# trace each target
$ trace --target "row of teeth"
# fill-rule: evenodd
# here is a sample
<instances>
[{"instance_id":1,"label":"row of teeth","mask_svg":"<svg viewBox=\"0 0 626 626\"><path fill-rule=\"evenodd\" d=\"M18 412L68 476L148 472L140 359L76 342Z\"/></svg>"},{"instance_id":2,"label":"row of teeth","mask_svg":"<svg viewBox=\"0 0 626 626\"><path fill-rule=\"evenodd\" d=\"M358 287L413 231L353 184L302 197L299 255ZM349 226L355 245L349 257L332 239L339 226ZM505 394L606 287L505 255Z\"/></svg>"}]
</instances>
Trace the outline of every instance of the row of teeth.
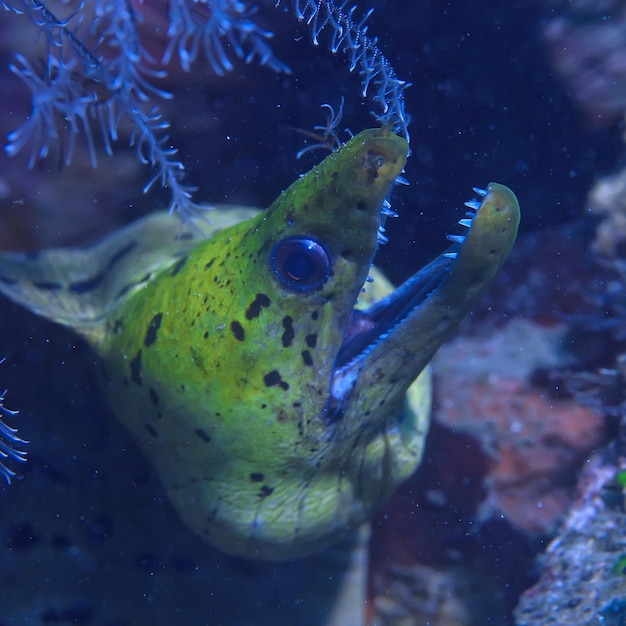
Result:
<instances>
[{"instance_id":1,"label":"row of teeth","mask_svg":"<svg viewBox=\"0 0 626 626\"><path fill-rule=\"evenodd\" d=\"M465 206L471 210L466 213L466 217L459 220L458 223L462 226L468 229L472 226L472 221L481 205L483 200L473 199L465 202ZM381 211L381 214L386 217L398 217L398 213L392 210L390 202L385 198ZM378 231L378 242L384 244L389 241L388 237L384 234L386 229L381 222ZM463 244L465 240L465 235L458 235L450 234L446 236L450 242ZM480 198L484 198L488 194L487 190L474 186L473 190ZM409 185L408 181L402 176L398 176L395 180L395 184ZM457 253L453 252L448 252L443 255L453 259L457 257Z\"/></svg>"},{"instance_id":2,"label":"row of teeth","mask_svg":"<svg viewBox=\"0 0 626 626\"><path fill-rule=\"evenodd\" d=\"M458 223L465 228L469 229L476 214L482 203L482 199L473 199L464 203L471 210L466 212L466 217L459 220ZM447 240L453 243L463 244L466 237L465 235L459 235L449 234L447 236ZM474 187L473 190L480 198L484 198L487 194L487 190L478 187ZM459 253L455 252L447 252L443 254L446 258L455 259Z\"/></svg>"},{"instance_id":3,"label":"row of teeth","mask_svg":"<svg viewBox=\"0 0 626 626\"><path fill-rule=\"evenodd\" d=\"M473 190L481 199L471 199L463 204L471 210L466 212L466 216L457 222L466 229L471 229L472 222L476 214L482 203L482 199L487 195L487 190L474 186ZM386 217L398 217L398 213L392 210L390 202L385 198L381 211L381 214ZM384 233L386 229L381 222L378 231L378 239L379 243L384 244L390 240ZM449 234L446 239L454 243L463 244L465 240L465 235L459 235ZM398 176L395 180L395 184L409 185L408 181L402 176ZM447 252L443 254L446 258L457 259L458 252ZM366 282L373 282L374 279L368 276ZM360 291L365 293L365 288Z\"/></svg>"},{"instance_id":4,"label":"row of teeth","mask_svg":"<svg viewBox=\"0 0 626 626\"><path fill-rule=\"evenodd\" d=\"M482 204L482 200L475 198L467 201L464 205L471 210L465 212L465 217L459 220L459 224L465 228L470 229L472 226L472 220L476 217L476 213ZM398 214L392 210L390 201L385 199L381 213L386 217L398 217ZM378 241L381 243L386 243L390 240L385 234L385 228L382 223L378 227ZM465 235L449 235L445 238L453 243L457 243L462 245L465 241ZM484 198L487 194L487 190L479 187L474 187L474 193L481 198ZM398 176L394 182L398 185L408 185L409 183L404 176ZM458 252L444 252L443 256L449 259L456 259ZM366 282L371 282L374 280L368 276Z\"/></svg>"},{"instance_id":5,"label":"row of teeth","mask_svg":"<svg viewBox=\"0 0 626 626\"><path fill-rule=\"evenodd\" d=\"M385 217L399 217L398 213L392 210L391 205L388 199L384 199L381 211L381 215ZM378 230L377 236L379 244L388 244L389 238L384 234L386 230L381 220ZM395 178L394 184L405 185L405 186L410 184L406 178L400 175Z\"/></svg>"}]
</instances>

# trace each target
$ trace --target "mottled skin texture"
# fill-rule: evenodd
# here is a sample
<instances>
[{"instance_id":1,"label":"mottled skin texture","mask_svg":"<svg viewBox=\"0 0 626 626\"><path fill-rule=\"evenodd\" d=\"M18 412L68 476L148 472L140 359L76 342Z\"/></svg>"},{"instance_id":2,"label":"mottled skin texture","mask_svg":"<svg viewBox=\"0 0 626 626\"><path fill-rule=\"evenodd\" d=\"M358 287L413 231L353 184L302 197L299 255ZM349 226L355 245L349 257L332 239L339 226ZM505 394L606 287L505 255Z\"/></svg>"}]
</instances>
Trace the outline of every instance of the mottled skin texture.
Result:
<instances>
[{"instance_id":1,"label":"mottled skin texture","mask_svg":"<svg viewBox=\"0 0 626 626\"><path fill-rule=\"evenodd\" d=\"M407 142L383 130L360 135L283 193L265 214L221 232L194 249L184 263L156 278L115 313L100 348L107 361L112 396L126 399L115 407L155 465L174 504L192 528L223 549L241 555L265 558L286 558L305 554L320 548L365 521L418 462L424 426L407 438L420 440L407 468L394 477L383 469L394 462L395 450L384 445L385 430L353 427L349 433L327 411L329 384L346 322L367 275L376 248L380 206L405 163ZM322 241L332 260L331 275L322 285L309 291L287 289L270 269L269 254L276 243L299 234ZM394 405L394 422L401 418Z\"/></svg>"},{"instance_id":2,"label":"mottled skin texture","mask_svg":"<svg viewBox=\"0 0 626 626\"><path fill-rule=\"evenodd\" d=\"M83 334L102 355L105 383L115 413L133 433L154 466L179 514L190 527L225 552L252 558L279 560L306 555L331 544L366 521L418 466L428 425L430 382L427 365L437 348L452 332L508 255L518 229L519 207L512 191L494 183L487 188L464 244L452 246L457 260L439 257L392 294L360 315L353 310L376 251L381 208L406 161L407 143L384 128L362 132L285 191L265 213L214 211L212 227L199 219L189 234L171 216L158 214L140 221L88 251L51 251L36 258L14 255L0 256L0 290L18 302ZM297 259L307 258L306 264L283 262L279 251L289 250L294 237L311 243L324 261L318 280L307 283L299 274L308 272L309 253L298 248ZM359 303L366 305L392 289L380 276Z\"/></svg>"}]
</instances>

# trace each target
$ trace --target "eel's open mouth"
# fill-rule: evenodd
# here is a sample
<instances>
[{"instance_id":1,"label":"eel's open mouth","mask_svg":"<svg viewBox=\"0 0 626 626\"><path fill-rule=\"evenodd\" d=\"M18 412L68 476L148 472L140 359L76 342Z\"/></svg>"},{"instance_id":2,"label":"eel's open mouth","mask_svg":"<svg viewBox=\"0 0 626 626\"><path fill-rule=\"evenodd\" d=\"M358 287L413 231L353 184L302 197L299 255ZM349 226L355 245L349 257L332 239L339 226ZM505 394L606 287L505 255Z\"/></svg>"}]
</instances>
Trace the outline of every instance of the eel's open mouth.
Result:
<instances>
[{"instance_id":1,"label":"eel's open mouth","mask_svg":"<svg viewBox=\"0 0 626 626\"><path fill-rule=\"evenodd\" d=\"M454 243L449 248L421 269L386 297L364 310L354 308L344 331L344 338L335 363L335 369L341 369L387 336L392 330L422 304L444 281L465 239L463 235L449 235L448 239ZM467 202L466 206L471 210L458 223L469 229L483 201L475 199ZM474 191L483 199L488 195L486 190L475 188Z\"/></svg>"},{"instance_id":2,"label":"eel's open mouth","mask_svg":"<svg viewBox=\"0 0 626 626\"><path fill-rule=\"evenodd\" d=\"M386 297L364 310L354 309L344 332L344 340L336 358L334 379L337 391L342 379L353 378L349 371L365 363L371 358L373 363L385 350L385 343L393 344L413 353L416 363L423 361L425 351L429 361L439 344L450 335L507 257L515 239L519 222L519 205L513 192L502 184L490 183L486 189L473 188L479 198L465 203L469 210L459 224L467 229L465 235L448 235L451 246Z\"/></svg>"},{"instance_id":3,"label":"eel's open mouth","mask_svg":"<svg viewBox=\"0 0 626 626\"><path fill-rule=\"evenodd\" d=\"M341 369L387 336L395 326L408 316L427 299L429 295L439 287L449 272L453 259L444 254L452 254L453 246L447 252L440 255L420 270L387 297L364 310L353 309L344 332L344 338L335 363L335 369Z\"/></svg>"}]
</instances>

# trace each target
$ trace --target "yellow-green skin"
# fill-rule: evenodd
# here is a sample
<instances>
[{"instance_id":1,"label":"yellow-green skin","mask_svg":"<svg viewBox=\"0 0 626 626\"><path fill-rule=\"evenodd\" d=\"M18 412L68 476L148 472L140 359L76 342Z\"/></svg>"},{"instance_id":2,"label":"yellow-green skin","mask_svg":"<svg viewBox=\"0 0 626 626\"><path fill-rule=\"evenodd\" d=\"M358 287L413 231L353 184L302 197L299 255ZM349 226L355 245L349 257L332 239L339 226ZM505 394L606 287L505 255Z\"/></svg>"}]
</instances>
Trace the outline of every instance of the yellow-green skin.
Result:
<instances>
[{"instance_id":1,"label":"yellow-green skin","mask_svg":"<svg viewBox=\"0 0 626 626\"><path fill-rule=\"evenodd\" d=\"M407 141L384 128L362 132L287 189L265 213L242 209L212 212L213 226L197 220L190 234L171 216L155 213L86 251L55 250L36 256L0 255L0 291L33 311L78 330L102 355L106 387L115 413L134 435L158 473L177 511L190 527L220 549L244 557L277 560L303 556L331 544L369 519L400 483L413 473L420 461L429 418L431 388L427 365L439 345L450 335L509 254L517 232L520 208L510 189L491 183L455 261L447 263L439 285L422 304L399 307L420 281L420 272L378 307L398 312L397 320L387 320L383 335L346 362L337 360L357 297L362 306L392 290L371 265L377 245L381 209L406 161ZM313 289L295 289L280 278L271 261L274 245L297 235L321 243L331 263L328 277ZM369 272L377 278L365 295L359 295ZM428 275L442 264L436 260L422 272Z\"/></svg>"},{"instance_id":2,"label":"yellow-green skin","mask_svg":"<svg viewBox=\"0 0 626 626\"><path fill-rule=\"evenodd\" d=\"M376 247L380 207L405 164L407 143L385 130L362 133L285 191L267 212L221 232L195 248L182 265L157 277L115 313L100 349L105 358L115 410L139 440L158 471L171 500L189 526L222 549L235 554L266 559L289 558L317 550L368 519L398 484L412 473L420 457L425 427L407 426L406 441L389 447L387 428L381 427L346 429L325 414L331 376L346 321L368 273ZM290 291L279 282L270 267L269 254L276 242L301 233L323 242L332 259L332 277L312 292ZM400 397L391 408L395 428L404 399Z\"/></svg>"}]
</instances>

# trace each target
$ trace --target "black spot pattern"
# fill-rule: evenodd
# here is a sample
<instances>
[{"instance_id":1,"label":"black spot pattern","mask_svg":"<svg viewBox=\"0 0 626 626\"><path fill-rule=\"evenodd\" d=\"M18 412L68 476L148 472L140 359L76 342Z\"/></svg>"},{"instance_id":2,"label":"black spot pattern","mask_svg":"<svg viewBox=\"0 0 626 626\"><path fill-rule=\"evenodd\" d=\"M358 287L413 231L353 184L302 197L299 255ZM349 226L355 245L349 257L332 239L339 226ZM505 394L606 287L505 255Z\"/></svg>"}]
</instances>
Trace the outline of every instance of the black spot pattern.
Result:
<instances>
[{"instance_id":1,"label":"black spot pattern","mask_svg":"<svg viewBox=\"0 0 626 626\"><path fill-rule=\"evenodd\" d=\"M295 337L295 333L293 327L293 318L289 316L285 316L282 321L284 332L281 339L283 347L289 347L292 343Z\"/></svg>"},{"instance_id":2,"label":"black spot pattern","mask_svg":"<svg viewBox=\"0 0 626 626\"><path fill-rule=\"evenodd\" d=\"M149 396L151 401L155 407L159 405L160 401L159 397L156 391L152 388L149 391Z\"/></svg>"},{"instance_id":3,"label":"black spot pattern","mask_svg":"<svg viewBox=\"0 0 626 626\"><path fill-rule=\"evenodd\" d=\"M258 496L262 499L266 498L267 497L273 493L274 489L273 487L270 487L266 485L263 485L259 491Z\"/></svg>"},{"instance_id":4,"label":"black spot pattern","mask_svg":"<svg viewBox=\"0 0 626 626\"><path fill-rule=\"evenodd\" d=\"M269 249L272 244L272 240L270 238L266 238L263 243L261 247L259 248L258 255L259 256L263 255Z\"/></svg>"},{"instance_id":5,"label":"black spot pattern","mask_svg":"<svg viewBox=\"0 0 626 626\"><path fill-rule=\"evenodd\" d=\"M78 294L82 294L93 290L97 288L105 279L107 274L103 271L89 279L82 281L76 282L69 285L69 289L73 292Z\"/></svg>"},{"instance_id":6,"label":"black spot pattern","mask_svg":"<svg viewBox=\"0 0 626 626\"><path fill-rule=\"evenodd\" d=\"M241 324L235 320L231 322L230 328L235 338L239 341L245 341L245 331Z\"/></svg>"},{"instance_id":7,"label":"black spot pattern","mask_svg":"<svg viewBox=\"0 0 626 626\"><path fill-rule=\"evenodd\" d=\"M142 354L140 349L135 356L130 362L131 381L140 386L143 382L141 377L142 365Z\"/></svg>"},{"instance_id":8,"label":"black spot pattern","mask_svg":"<svg viewBox=\"0 0 626 626\"><path fill-rule=\"evenodd\" d=\"M157 333L160 327L162 319L163 314L158 312L152 319L149 324L144 340L144 346L147 347L151 346L157 339Z\"/></svg>"},{"instance_id":9,"label":"black spot pattern","mask_svg":"<svg viewBox=\"0 0 626 626\"><path fill-rule=\"evenodd\" d=\"M123 248L117 251L110 259L106 268L110 269L117 263L125 256L135 248L137 244L137 241L132 241Z\"/></svg>"},{"instance_id":10,"label":"black spot pattern","mask_svg":"<svg viewBox=\"0 0 626 626\"><path fill-rule=\"evenodd\" d=\"M151 424L145 423L144 425L146 430L149 434L155 438L157 438L159 434L158 432Z\"/></svg>"},{"instance_id":11,"label":"black spot pattern","mask_svg":"<svg viewBox=\"0 0 626 626\"><path fill-rule=\"evenodd\" d=\"M317 341L317 339L318 335L314 333L306 336L305 339L306 345L310 348L315 348Z\"/></svg>"},{"instance_id":12,"label":"black spot pattern","mask_svg":"<svg viewBox=\"0 0 626 626\"><path fill-rule=\"evenodd\" d=\"M40 281L32 283L35 288L42 290L57 290L62 288L62 284L58 283L46 281Z\"/></svg>"},{"instance_id":13,"label":"black spot pattern","mask_svg":"<svg viewBox=\"0 0 626 626\"><path fill-rule=\"evenodd\" d=\"M99 287L106 278L108 274L115 264L117 263L125 256L136 246L136 242L131 242L115 253L110 259L105 269L94 276L83 281L76 282L69 285L70 291L79 294L85 293L93 290Z\"/></svg>"},{"instance_id":14,"label":"black spot pattern","mask_svg":"<svg viewBox=\"0 0 626 626\"><path fill-rule=\"evenodd\" d=\"M306 366L312 366L313 364L313 360L310 351L306 350L305 350L301 352L301 354L303 361Z\"/></svg>"},{"instance_id":15,"label":"black spot pattern","mask_svg":"<svg viewBox=\"0 0 626 626\"><path fill-rule=\"evenodd\" d=\"M265 386L269 387L278 385L284 390L289 389L289 384L282 380L281 376L278 370L273 370L265 374L263 379Z\"/></svg>"},{"instance_id":16,"label":"black spot pattern","mask_svg":"<svg viewBox=\"0 0 626 626\"><path fill-rule=\"evenodd\" d=\"M195 435L203 441L203 442L208 443L212 440L211 439L210 435L203 429L199 428L194 431Z\"/></svg>"},{"instance_id":17,"label":"black spot pattern","mask_svg":"<svg viewBox=\"0 0 626 626\"><path fill-rule=\"evenodd\" d=\"M184 256L175 263L172 267L170 271L170 275L173 276L177 275L185 264L187 260L187 256Z\"/></svg>"},{"instance_id":18,"label":"black spot pattern","mask_svg":"<svg viewBox=\"0 0 626 626\"><path fill-rule=\"evenodd\" d=\"M251 303L248 308L245 314L246 319L251 320L259 316L262 308L266 308L270 306L271 302L270 298L265 294L257 293L255 299Z\"/></svg>"},{"instance_id":19,"label":"black spot pattern","mask_svg":"<svg viewBox=\"0 0 626 626\"><path fill-rule=\"evenodd\" d=\"M272 370L264 376L264 384L268 387L273 386L278 384L281 379L280 373L276 370Z\"/></svg>"},{"instance_id":20,"label":"black spot pattern","mask_svg":"<svg viewBox=\"0 0 626 626\"><path fill-rule=\"evenodd\" d=\"M142 278L137 281L127 284L115 295L115 300L119 299L126 295L132 288L143 284L147 282L151 278L152 274L148 271Z\"/></svg>"},{"instance_id":21,"label":"black spot pattern","mask_svg":"<svg viewBox=\"0 0 626 626\"><path fill-rule=\"evenodd\" d=\"M251 481L254 482L263 482L265 478L264 473L254 472L249 475Z\"/></svg>"}]
</instances>

